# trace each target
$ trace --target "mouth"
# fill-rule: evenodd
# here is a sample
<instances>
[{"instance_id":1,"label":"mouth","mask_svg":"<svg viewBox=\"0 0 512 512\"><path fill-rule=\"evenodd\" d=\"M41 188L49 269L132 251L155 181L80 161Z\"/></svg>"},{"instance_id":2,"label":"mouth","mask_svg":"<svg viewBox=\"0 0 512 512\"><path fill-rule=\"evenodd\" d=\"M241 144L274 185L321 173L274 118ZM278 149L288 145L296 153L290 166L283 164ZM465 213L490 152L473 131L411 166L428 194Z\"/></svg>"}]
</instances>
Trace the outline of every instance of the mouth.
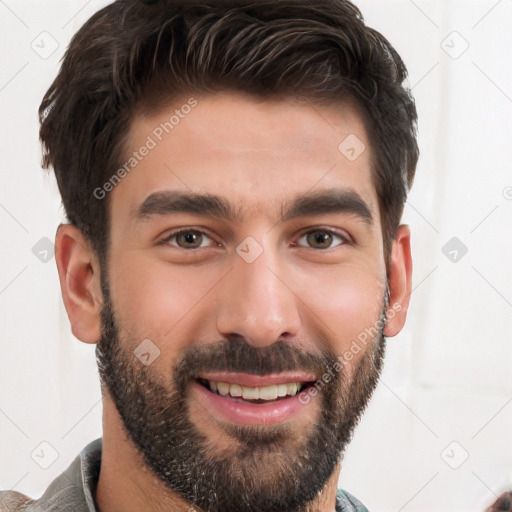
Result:
<instances>
[{"instance_id":1,"label":"mouth","mask_svg":"<svg viewBox=\"0 0 512 512\"><path fill-rule=\"evenodd\" d=\"M264 386L247 386L236 383L217 381L200 378L196 381L205 388L213 393L232 400L236 402L246 402L256 404L261 404L283 400L295 396L309 386L313 384L312 382L292 382L276 384L272 384Z\"/></svg>"},{"instance_id":2,"label":"mouth","mask_svg":"<svg viewBox=\"0 0 512 512\"><path fill-rule=\"evenodd\" d=\"M285 422L296 418L301 414L309 414L318 397L301 397L315 382L314 378L300 374L261 376L237 373L219 373L198 377L193 383L193 392L199 403L205 410L209 411L214 418L231 423L250 425L267 425Z\"/></svg>"}]
</instances>

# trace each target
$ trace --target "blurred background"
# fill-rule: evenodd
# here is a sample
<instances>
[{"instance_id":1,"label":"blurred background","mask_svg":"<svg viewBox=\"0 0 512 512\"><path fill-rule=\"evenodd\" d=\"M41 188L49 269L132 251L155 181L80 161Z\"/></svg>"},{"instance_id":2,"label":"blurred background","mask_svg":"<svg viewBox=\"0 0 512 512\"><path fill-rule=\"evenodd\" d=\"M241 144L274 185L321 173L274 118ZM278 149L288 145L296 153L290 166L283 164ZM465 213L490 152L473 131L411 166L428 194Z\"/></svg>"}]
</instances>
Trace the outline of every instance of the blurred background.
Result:
<instances>
[{"instance_id":1,"label":"blurred background","mask_svg":"<svg viewBox=\"0 0 512 512\"><path fill-rule=\"evenodd\" d=\"M385 512L482 512L503 490L512 488L512 64L512 0L356 0L368 24L386 35L409 68L409 83L418 104L420 157L415 183L405 208L404 222L411 226L414 264L414 288L407 325L399 336L388 340L387 358L380 384L344 458L340 486L357 496L370 510ZM36 498L71 462L87 443L101 436L101 399L93 347L80 342L73 337L61 297L53 250L55 231L64 216L54 176L41 170L37 110L42 97L59 69L59 62L73 33L95 12L109 2L93 0L0 1L0 337L0 489L13 489Z\"/></svg>"}]
</instances>

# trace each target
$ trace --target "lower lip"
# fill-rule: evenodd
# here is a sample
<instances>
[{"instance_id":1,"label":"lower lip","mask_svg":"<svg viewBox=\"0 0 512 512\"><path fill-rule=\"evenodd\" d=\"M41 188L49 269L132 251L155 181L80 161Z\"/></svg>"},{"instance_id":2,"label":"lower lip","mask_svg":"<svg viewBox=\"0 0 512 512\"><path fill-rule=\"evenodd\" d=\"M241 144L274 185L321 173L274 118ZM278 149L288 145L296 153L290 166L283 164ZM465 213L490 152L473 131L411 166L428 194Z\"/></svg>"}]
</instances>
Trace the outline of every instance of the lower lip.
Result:
<instances>
[{"instance_id":1,"label":"lower lip","mask_svg":"<svg viewBox=\"0 0 512 512\"><path fill-rule=\"evenodd\" d=\"M300 398L300 393L280 400L257 404L248 402L238 402L226 397L217 394L207 389L196 381L192 383L193 394L202 406L232 423L251 425L269 425L283 422L296 416L299 411L310 405L311 399L306 403L301 403Z\"/></svg>"}]
</instances>

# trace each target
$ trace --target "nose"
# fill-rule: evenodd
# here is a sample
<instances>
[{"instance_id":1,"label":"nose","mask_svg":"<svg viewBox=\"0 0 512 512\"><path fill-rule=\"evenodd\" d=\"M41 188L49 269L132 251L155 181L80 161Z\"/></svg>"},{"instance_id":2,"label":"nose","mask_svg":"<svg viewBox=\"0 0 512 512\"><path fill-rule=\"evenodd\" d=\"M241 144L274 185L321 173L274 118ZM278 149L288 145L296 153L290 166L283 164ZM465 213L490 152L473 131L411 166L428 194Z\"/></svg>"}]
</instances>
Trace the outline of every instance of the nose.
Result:
<instances>
[{"instance_id":1,"label":"nose","mask_svg":"<svg viewBox=\"0 0 512 512\"><path fill-rule=\"evenodd\" d=\"M249 343L255 347L264 347L270 345L280 339L291 339L298 335L301 325L301 321L298 309L298 299L293 292L293 284L290 272L286 272L285 263L278 261L279 256L271 254L271 250L266 250L253 262L249 263L235 253L233 267L222 283L221 287L217 290L218 298L217 328L220 335L228 339L243 337Z\"/></svg>"}]
</instances>

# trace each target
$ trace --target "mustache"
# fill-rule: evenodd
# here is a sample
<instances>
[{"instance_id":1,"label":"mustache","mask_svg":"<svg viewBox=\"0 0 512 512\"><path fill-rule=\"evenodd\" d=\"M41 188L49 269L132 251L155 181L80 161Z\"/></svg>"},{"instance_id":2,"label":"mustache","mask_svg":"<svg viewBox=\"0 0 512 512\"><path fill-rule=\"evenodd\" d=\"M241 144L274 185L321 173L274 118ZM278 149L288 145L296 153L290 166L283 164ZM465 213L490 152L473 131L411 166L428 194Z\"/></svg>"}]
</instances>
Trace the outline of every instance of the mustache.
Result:
<instances>
[{"instance_id":1,"label":"mustache","mask_svg":"<svg viewBox=\"0 0 512 512\"><path fill-rule=\"evenodd\" d=\"M223 371L252 374L262 376L291 371L302 371L310 373L319 379L327 369L332 367L337 361L336 356L324 348L320 354L314 354L307 352L293 344L279 340L273 344L263 347L255 347L243 339L240 340L222 340L214 344L187 347L176 362L175 375L181 383L197 379L202 374L217 371Z\"/></svg>"}]
</instances>

